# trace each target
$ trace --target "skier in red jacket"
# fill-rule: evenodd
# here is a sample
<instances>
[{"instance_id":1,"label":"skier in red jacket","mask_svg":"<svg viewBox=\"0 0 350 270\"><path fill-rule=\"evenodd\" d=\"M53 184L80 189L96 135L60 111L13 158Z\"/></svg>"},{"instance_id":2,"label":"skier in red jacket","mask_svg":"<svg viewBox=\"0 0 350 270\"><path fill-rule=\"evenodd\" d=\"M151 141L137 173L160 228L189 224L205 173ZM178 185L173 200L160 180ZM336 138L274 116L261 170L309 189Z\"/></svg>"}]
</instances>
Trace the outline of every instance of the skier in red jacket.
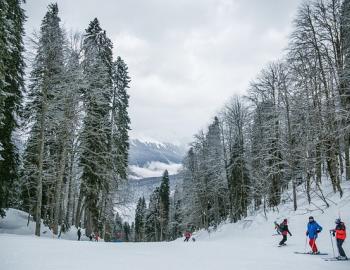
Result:
<instances>
[{"instance_id":1,"label":"skier in red jacket","mask_svg":"<svg viewBox=\"0 0 350 270\"><path fill-rule=\"evenodd\" d=\"M188 242L192 235L191 232L187 231L186 231L184 235L185 237L184 241L187 242Z\"/></svg>"},{"instance_id":2,"label":"skier in red jacket","mask_svg":"<svg viewBox=\"0 0 350 270\"><path fill-rule=\"evenodd\" d=\"M337 259L342 260L346 260L348 259L342 246L346 238L346 229L345 224L340 220L342 219L336 219L335 224L336 222L336 228L330 231L336 239L339 255L337 258Z\"/></svg>"}]
</instances>

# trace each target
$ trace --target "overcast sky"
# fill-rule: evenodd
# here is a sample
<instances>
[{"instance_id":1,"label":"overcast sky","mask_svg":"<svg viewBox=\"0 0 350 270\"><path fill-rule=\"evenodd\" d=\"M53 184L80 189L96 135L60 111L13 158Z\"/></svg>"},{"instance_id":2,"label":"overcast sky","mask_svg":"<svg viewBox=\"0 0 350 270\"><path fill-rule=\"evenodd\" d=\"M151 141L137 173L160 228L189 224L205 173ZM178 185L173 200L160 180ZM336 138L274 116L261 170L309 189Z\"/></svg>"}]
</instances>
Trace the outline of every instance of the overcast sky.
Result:
<instances>
[{"instance_id":1,"label":"overcast sky","mask_svg":"<svg viewBox=\"0 0 350 270\"><path fill-rule=\"evenodd\" d=\"M114 56L120 55L127 63L132 81L129 89L130 101L131 133L132 137L150 138L166 142L186 143L192 140L193 135L206 126L225 103L235 94L244 94L250 82L267 62L280 59L287 44L293 18L300 0L57 0L63 26L68 30L84 31L92 19L96 16L114 44ZM27 16L26 31L28 35L38 29L50 0L27 0L24 7Z\"/></svg>"}]
</instances>

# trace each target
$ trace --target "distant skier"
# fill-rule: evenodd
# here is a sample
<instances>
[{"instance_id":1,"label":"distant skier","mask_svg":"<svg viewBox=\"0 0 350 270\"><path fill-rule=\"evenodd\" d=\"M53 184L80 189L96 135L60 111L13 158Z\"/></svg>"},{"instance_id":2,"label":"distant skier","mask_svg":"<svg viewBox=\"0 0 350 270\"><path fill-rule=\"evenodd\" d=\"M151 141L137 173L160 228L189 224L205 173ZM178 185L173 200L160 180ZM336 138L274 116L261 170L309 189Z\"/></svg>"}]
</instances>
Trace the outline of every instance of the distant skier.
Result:
<instances>
[{"instance_id":1,"label":"distant skier","mask_svg":"<svg viewBox=\"0 0 350 270\"><path fill-rule=\"evenodd\" d=\"M60 231L58 237L60 239L63 231L64 234L66 230L64 222L61 226Z\"/></svg>"},{"instance_id":2,"label":"distant skier","mask_svg":"<svg viewBox=\"0 0 350 270\"><path fill-rule=\"evenodd\" d=\"M331 230L330 231L336 239L337 243L338 251L339 251L339 255L337 258L337 259L342 260L346 260L348 259L342 246L345 240L346 236L346 229L345 224L340 220L342 219L336 219L335 224L336 222L336 226L335 229Z\"/></svg>"},{"instance_id":3,"label":"distant skier","mask_svg":"<svg viewBox=\"0 0 350 270\"><path fill-rule=\"evenodd\" d=\"M278 225L278 229L282 234L283 237L279 244L279 246L283 246L287 244L284 243L287 241L287 235L288 233L291 237L292 236L291 232L289 230L287 222L287 219L284 219L282 223L280 225L276 224Z\"/></svg>"},{"instance_id":4,"label":"distant skier","mask_svg":"<svg viewBox=\"0 0 350 270\"><path fill-rule=\"evenodd\" d=\"M188 231L186 231L184 235L185 237L184 241L187 242L188 242L191 237L191 233Z\"/></svg>"},{"instance_id":5,"label":"distant skier","mask_svg":"<svg viewBox=\"0 0 350 270\"><path fill-rule=\"evenodd\" d=\"M89 237L90 241L94 241L93 240L95 237L94 233L91 233Z\"/></svg>"},{"instance_id":6,"label":"distant skier","mask_svg":"<svg viewBox=\"0 0 350 270\"><path fill-rule=\"evenodd\" d=\"M312 216L310 216L309 219L307 226L306 236L308 236L309 240L309 244L312 250L312 254L318 254L320 253L316 245L316 240L319 232L320 233L322 231L322 227L316 222Z\"/></svg>"},{"instance_id":7,"label":"distant skier","mask_svg":"<svg viewBox=\"0 0 350 270\"><path fill-rule=\"evenodd\" d=\"M80 241L81 235L81 228L78 228L77 234L78 238L78 241Z\"/></svg>"}]
</instances>

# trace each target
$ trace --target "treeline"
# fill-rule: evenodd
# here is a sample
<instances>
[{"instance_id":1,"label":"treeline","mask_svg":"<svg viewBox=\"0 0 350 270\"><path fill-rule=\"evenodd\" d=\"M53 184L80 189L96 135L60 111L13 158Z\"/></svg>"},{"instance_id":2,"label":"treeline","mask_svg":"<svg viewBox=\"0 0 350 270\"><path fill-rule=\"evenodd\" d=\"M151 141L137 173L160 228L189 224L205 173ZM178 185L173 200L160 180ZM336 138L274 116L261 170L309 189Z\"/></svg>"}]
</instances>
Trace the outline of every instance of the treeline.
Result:
<instances>
[{"instance_id":1,"label":"treeline","mask_svg":"<svg viewBox=\"0 0 350 270\"><path fill-rule=\"evenodd\" d=\"M322 181L330 181L334 192L343 195L342 181L350 181L350 162L349 155L350 131L350 0L314 0L305 2L299 6L286 54L282 60L268 64L251 83L246 96L233 98L205 131L198 133L184 161L183 186L179 202L181 210L181 225L207 229L228 218L235 222L247 216L249 211L274 209L284 200L293 201L295 211L298 207L297 191L303 191L310 204L313 197L321 198L328 207L328 201L321 187ZM288 189L292 190L290 198L282 198L282 193Z\"/></svg>"},{"instance_id":2,"label":"treeline","mask_svg":"<svg viewBox=\"0 0 350 270\"><path fill-rule=\"evenodd\" d=\"M144 197L139 198L135 213L135 221L132 227L134 227L134 241L139 242L145 242L166 241L173 240L182 235L178 213L179 209L176 210L176 199L178 196L177 190L174 195L170 197L170 192L169 175L167 170L165 169L160 186L156 188L150 196L148 206Z\"/></svg>"},{"instance_id":3,"label":"treeline","mask_svg":"<svg viewBox=\"0 0 350 270\"><path fill-rule=\"evenodd\" d=\"M2 213L5 208L14 207L29 212L36 222L35 234L40 236L40 222L41 218L57 235L60 224L67 228L73 225L86 228L86 233L95 232L108 241L113 235L116 221L113 208L117 191L127 177L128 153L128 133L130 122L128 114L128 90L130 81L127 64L119 57L114 61L112 51L113 45L97 19L91 21L83 35L77 34L68 35L60 23L57 4L50 4L37 36L33 38L34 48L27 88L23 87L24 64L23 59L23 25L25 18L20 1L1 0L0 34L5 36L0 38L0 103L0 141L1 145L0 176L1 185L0 198ZM15 138L28 138L21 153Z\"/></svg>"}]
</instances>

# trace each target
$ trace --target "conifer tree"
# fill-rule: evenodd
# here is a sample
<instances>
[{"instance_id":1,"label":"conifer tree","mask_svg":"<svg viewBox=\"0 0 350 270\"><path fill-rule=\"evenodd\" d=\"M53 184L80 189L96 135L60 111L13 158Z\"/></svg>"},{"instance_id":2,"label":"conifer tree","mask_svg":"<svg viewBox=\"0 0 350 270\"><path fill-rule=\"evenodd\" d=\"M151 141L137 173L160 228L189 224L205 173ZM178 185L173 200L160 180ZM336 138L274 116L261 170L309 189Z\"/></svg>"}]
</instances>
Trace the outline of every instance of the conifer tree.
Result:
<instances>
[{"instance_id":1,"label":"conifer tree","mask_svg":"<svg viewBox=\"0 0 350 270\"><path fill-rule=\"evenodd\" d=\"M160 233L160 237L159 241L167 240L168 234L169 216L170 194L169 179L169 175L167 170L164 171L159 191L159 219Z\"/></svg>"},{"instance_id":2,"label":"conifer tree","mask_svg":"<svg viewBox=\"0 0 350 270\"><path fill-rule=\"evenodd\" d=\"M84 89L84 104L86 115L84 119L84 126L81 135L81 139L82 153L80 159L80 163L83 170L81 191L84 196L86 204L87 228L88 232L101 230L100 221L101 218L99 209L106 199L108 194L112 191L113 187L111 171L112 172L110 149L111 123L110 122L110 106L112 95L112 43L100 26L99 21L95 18L86 30L83 46L84 55L83 66L86 85L86 89ZM99 199L103 197L102 201Z\"/></svg>"},{"instance_id":3,"label":"conifer tree","mask_svg":"<svg viewBox=\"0 0 350 270\"><path fill-rule=\"evenodd\" d=\"M129 88L130 78L128 74L128 68L124 61L118 56L117 61L113 62L113 88L112 105L111 120L112 132L111 137L112 141L111 144L111 148L112 154L114 158L114 173L122 179L126 179L127 177L128 158L129 140L128 132L130 129L130 119L128 115L129 100L129 96L127 92L128 88Z\"/></svg>"},{"instance_id":4,"label":"conifer tree","mask_svg":"<svg viewBox=\"0 0 350 270\"><path fill-rule=\"evenodd\" d=\"M24 65L23 54L23 37L24 33L23 24L25 20L24 11L21 6L22 0L3 0L0 4L0 217L5 214L3 209L13 205L13 200L17 200L15 192L19 192L14 190L15 182L18 182L19 172L19 156L17 147L14 142L14 133L18 125L18 121L22 100Z\"/></svg>"}]
</instances>

